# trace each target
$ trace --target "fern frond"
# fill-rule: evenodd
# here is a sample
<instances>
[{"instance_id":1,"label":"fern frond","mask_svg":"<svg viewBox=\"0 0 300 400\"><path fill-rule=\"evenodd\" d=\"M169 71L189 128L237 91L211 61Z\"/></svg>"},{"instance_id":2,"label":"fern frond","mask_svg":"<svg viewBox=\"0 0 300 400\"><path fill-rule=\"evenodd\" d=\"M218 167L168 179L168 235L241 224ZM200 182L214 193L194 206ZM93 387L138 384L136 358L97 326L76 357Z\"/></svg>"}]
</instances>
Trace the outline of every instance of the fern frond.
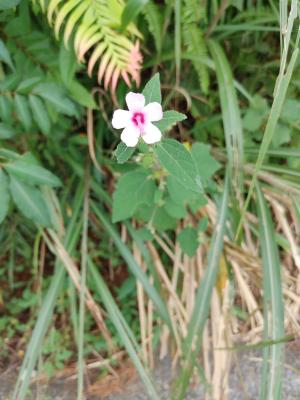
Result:
<instances>
[{"instance_id":1,"label":"fern frond","mask_svg":"<svg viewBox=\"0 0 300 400\"><path fill-rule=\"evenodd\" d=\"M99 84L103 82L106 89L110 86L111 90L115 91L119 79L121 76L130 87L132 80L139 84L142 58L139 46L139 40L142 36L133 23L129 24L124 33L117 31L121 24L121 16L124 8L124 4L123 0L51 0L45 5L43 0L39 0L47 16L49 24L53 26L56 37L59 37L63 30L63 38L66 48L72 35L74 36L73 45L79 62L87 62L87 66L88 74L91 75L96 65L98 65L97 75ZM132 42L132 37L135 37L135 42Z\"/></svg>"},{"instance_id":2,"label":"fern frond","mask_svg":"<svg viewBox=\"0 0 300 400\"><path fill-rule=\"evenodd\" d=\"M157 52L160 53L162 46L162 36L161 38L162 33L163 15L160 11L161 6L156 4L152 2L148 2L150 3L147 3L143 10L143 13L146 20L147 21L149 30L152 35L154 39Z\"/></svg>"},{"instance_id":3,"label":"fern frond","mask_svg":"<svg viewBox=\"0 0 300 400\"><path fill-rule=\"evenodd\" d=\"M183 42L186 47L188 52L195 56L199 59L206 57L208 53L206 44L205 39L204 33L200 26L205 22L206 17L205 10L204 6L200 5L198 0L185 0L183 10ZM209 81L209 72L207 67L205 64L198 61L192 61L193 65L197 73L199 81L200 86L204 93L208 93Z\"/></svg>"}]
</instances>

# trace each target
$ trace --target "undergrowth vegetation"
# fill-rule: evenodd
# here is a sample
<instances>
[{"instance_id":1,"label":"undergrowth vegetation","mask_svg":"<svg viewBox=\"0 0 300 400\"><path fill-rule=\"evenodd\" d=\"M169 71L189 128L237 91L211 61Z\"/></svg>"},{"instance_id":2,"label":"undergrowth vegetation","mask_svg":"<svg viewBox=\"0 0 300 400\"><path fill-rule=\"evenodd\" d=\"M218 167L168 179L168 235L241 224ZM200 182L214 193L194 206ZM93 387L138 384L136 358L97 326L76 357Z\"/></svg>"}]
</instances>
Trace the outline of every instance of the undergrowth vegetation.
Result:
<instances>
[{"instance_id":1,"label":"undergrowth vegetation","mask_svg":"<svg viewBox=\"0 0 300 400\"><path fill-rule=\"evenodd\" d=\"M0 9L0 372L18 364L19 376L11 399L25 400L33 378L57 376L62 371L76 375L78 400L91 388L84 384L84 375L95 369L92 381L117 373L131 360L152 400L161 398L150 371L168 354L179 372L172 396L177 400L184 399L192 378L205 386L208 399L229 399L229 374L233 351L256 346L263 349L260 399L280 400L285 343L299 337L300 199L300 140L299 7L297 1L232 1L58 0L1 0ZM128 92L141 93L138 97L128 97Z\"/></svg>"}]
</instances>

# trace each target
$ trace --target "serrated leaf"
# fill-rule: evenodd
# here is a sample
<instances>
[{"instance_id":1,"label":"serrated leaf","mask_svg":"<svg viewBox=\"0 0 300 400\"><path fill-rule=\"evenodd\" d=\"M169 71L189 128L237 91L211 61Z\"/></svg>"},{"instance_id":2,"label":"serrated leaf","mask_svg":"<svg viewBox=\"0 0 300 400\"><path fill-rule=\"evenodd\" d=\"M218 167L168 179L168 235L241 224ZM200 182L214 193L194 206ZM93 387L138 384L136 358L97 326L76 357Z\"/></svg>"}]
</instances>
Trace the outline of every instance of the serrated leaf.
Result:
<instances>
[{"instance_id":1,"label":"serrated leaf","mask_svg":"<svg viewBox=\"0 0 300 400\"><path fill-rule=\"evenodd\" d=\"M46 185L52 187L56 187L61 185L61 181L56 176L46 169L38 165L33 164L22 160L18 160L13 162L5 164L4 167L9 174L14 176L26 183L32 185Z\"/></svg>"},{"instance_id":2,"label":"serrated leaf","mask_svg":"<svg viewBox=\"0 0 300 400\"><path fill-rule=\"evenodd\" d=\"M155 189L156 187L154 181L150 179L148 173L143 170L138 170L127 173L119 178L116 189L113 195L113 207L112 218L113 222L124 220L132 216L140 205L145 204L152 204L153 202Z\"/></svg>"},{"instance_id":3,"label":"serrated leaf","mask_svg":"<svg viewBox=\"0 0 300 400\"><path fill-rule=\"evenodd\" d=\"M173 139L166 139L154 147L154 151L159 161L164 168L175 178L187 189L200 193L203 192L203 189L201 180L197 173L196 165L192 157L190 152L180 143Z\"/></svg>"},{"instance_id":4,"label":"serrated leaf","mask_svg":"<svg viewBox=\"0 0 300 400\"><path fill-rule=\"evenodd\" d=\"M64 92L60 86L54 83L42 83L33 88L33 93L41 97L45 100L49 101L56 109L59 112L66 115L73 116L77 114L76 108L73 102L66 96Z\"/></svg>"},{"instance_id":5,"label":"serrated leaf","mask_svg":"<svg viewBox=\"0 0 300 400\"><path fill-rule=\"evenodd\" d=\"M161 103L162 99L161 94L160 81L160 77L159 73L156 73L148 82L145 86L143 92L141 93L145 96L146 104L153 102L156 102Z\"/></svg>"},{"instance_id":6,"label":"serrated leaf","mask_svg":"<svg viewBox=\"0 0 300 400\"><path fill-rule=\"evenodd\" d=\"M32 95L29 96L29 101L33 115L34 120L43 134L47 136L50 134L51 127L51 123L48 114L47 110L43 102L39 97Z\"/></svg>"},{"instance_id":7,"label":"serrated leaf","mask_svg":"<svg viewBox=\"0 0 300 400\"><path fill-rule=\"evenodd\" d=\"M41 225L46 226L50 226L50 219L47 206L41 193L40 190L28 185L13 177L10 177L10 187L13 200L16 206L23 215L28 218Z\"/></svg>"},{"instance_id":8,"label":"serrated leaf","mask_svg":"<svg viewBox=\"0 0 300 400\"><path fill-rule=\"evenodd\" d=\"M197 250L199 244L198 241L198 234L196 229L192 227L187 227L182 230L178 236L178 240L180 244L182 251L190 257L194 256Z\"/></svg>"},{"instance_id":9,"label":"serrated leaf","mask_svg":"<svg viewBox=\"0 0 300 400\"><path fill-rule=\"evenodd\" d=\"M198 197L198 194L193 191L187 189L173 176L171 175L167 177L167 189L170 196L175 203L179 205L183 205L187 204L190 200L193 200Z\"/></svg>"},{"instance_id":10,"label":"serrated leaf","mask_svg":"<svg viewBox=\"0 0 300 400\"><path fill-rule=\"evenodd\" d=\"M114 154L116 157L119 164L125 163L132 155L134 153L135 149L134 147L127 147L125 143L121 142L120 142L117 147L114 153Z\"/></svg>"},{"instance_id":11,"label":"serrated leaf","mask_svg":"<svg viewBox=\"0 0 300 400\"><path fill-rule=\"evenodd\" d=\"M212 177L213 175L221 166L212 156L210 152L210 146L206 144L202 143L196 143L192 145L191 152L192 157L196 165L198 175L204 181Z\"/></svg>"},{"instance_id":12,"label":"serrated leaf","mask_svg":"<svg viewBox=\"0 0 300 400\"><path fill-rule=\"evenodd\" d=\"M0 123L0 139L9 139L13 137L15 133L14 129L10 126L6 124L2 123Z\"/></svg>"},{"instance_id":13,"label":"serrated leaf","mask_svg":"<svg viewBox=\"0 0 300 400\"><path fill-rule=\"evenodd\" d=\"M164 207L167 213L172 217L178 219L185 218L187 213L187 211L184 205L175 203L171 197L168 197L165 201L165 205Z\"/></svg>"},{"instance_id":14,"label":"serrated leaf","mask_svg":"<svg viewBox=\"0 0 300 400\"><path fill-rule=\"evenodd\" d=\"M155 228L158 232L162 232L168 230L173 230L176 228L177 224L177 219L173 217L170 216L167 212L165 207L160 207L155 211L154 218L153 215L153 207L151 210L151 221L153 217L153 219L152 223Z\"/></svg>"},{"instance_id":15,"label":"serrated leaf","mask_svg":"<svg viewBox=\"0 0 300 400\"><path fill-rule=\"evenodd\" d=\"M12 60L10 56L9 52L3 41L0 38L0 61L4 62L6 64L14 71L15 69L14 64L13 66ZM0 4L0 8L1 10L1 6ZM1 5L1 1L0 3Z\"/></svg>"},{"instance_id":16,"label":"serrated leaf","mask_svg":"<svg viewBox=\"0 0 300 400\"><path fill-rule=\"evenodd\" d=\"M18 118L24 127L26 131L29 131L31 127L32 123L32 119L30 110L27 98L24 96L17 94L15 96L15 107Z\"/></svg>"},{"instance_id":17,"label":"serrated leaf","mask_svg":"<svg viewBox=\"0 0 300 400\"><path fill-rule=\"evenodd\" d=\"M171 111L165 111L163 114L163 119L159 121L154 123L162 132L164 132L168 130L175 124L186 119L186 115L185 115L174 110L169 110Z\"/></svg>"},{"instance_id":18,"label":"serrated leaf","mask_svg":"<svg viewBox=\"0 0 300 400\"><path fill-rule=\"evenodd\" d=\"M0 169L0 224L2 223L6 216L9 208L10 196L9 189L9 185L8 178L4 172Z\"/></svg>"}]
</instances>

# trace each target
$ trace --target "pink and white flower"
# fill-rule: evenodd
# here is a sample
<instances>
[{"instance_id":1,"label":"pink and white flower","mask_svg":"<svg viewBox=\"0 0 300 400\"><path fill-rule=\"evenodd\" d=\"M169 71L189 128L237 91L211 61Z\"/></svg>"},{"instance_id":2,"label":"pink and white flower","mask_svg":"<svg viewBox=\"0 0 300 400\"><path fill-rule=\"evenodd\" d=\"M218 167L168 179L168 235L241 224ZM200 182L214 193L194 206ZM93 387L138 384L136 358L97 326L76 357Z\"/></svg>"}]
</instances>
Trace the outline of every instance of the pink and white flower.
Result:
<instances>
[{"instance_id":1,"label":"pink and white flower","mask_svg":"<svg viewBox=\"0 0 300 400\"><path fill-rule=\"evenodd\" d=\"M152 144L161 140L162 135L161 131L151 122L162 120L163 116L162 106L157 102L148 103L145 107L145 98L143 94L130 92L126 96L126 102L129 110L123 110L119 109L113 112L112 125L115 129L123 129L121 136L121 140L129 147L136 147L140 137L148 144Z\"/></svg>"}]
</instances>

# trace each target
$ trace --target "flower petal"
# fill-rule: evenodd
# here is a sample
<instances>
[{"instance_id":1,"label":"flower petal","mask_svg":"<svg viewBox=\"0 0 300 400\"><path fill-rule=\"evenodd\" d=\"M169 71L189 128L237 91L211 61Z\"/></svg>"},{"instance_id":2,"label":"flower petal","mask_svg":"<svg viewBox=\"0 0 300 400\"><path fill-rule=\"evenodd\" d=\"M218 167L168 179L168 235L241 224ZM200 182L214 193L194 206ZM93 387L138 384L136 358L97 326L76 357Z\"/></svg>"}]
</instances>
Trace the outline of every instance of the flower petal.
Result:
<instances>
[{"instance_id":1,"label":"flower petal","mask_svg":"<svg viewBox=\"0 0 300 400\"><path fill-rule=\"evenodd\" d=\"M114 111L112 120L112 124L113 128L118 129L125 128L130 122L131 114L129 111L125 110L117 109L119 110Z\"/></svg>"},{"instance_id":2,"label":"flower petal","mask_svg":"<svg viewBox=\"0 0 300 400\"><path fill-rule=\"evenodd\" d=\"M148 144L152 144L157 142L161 140L162 134L160 130L154 125L151 123L149 123L145 126L144 131L144 132L142 136L143 140Z\"/></svg>"},{"instance_id":3,"label":"flower petal","mask_svg":"<svg viewBox=\"0 0 300 400\"><path fill-rule=\"evenodd\" d=\"M121 136L121 141L125 143L127 147L134 147L137 145L140 135L140 134L139 130L134 127L133 125L129 125L122 131Z\"/></svg>"},{"instance_id":4,"label":"flower petal","mask_svg":"<svg viewBox=\"0 0 300 400\"><path fill-rule=\"evenodd\" d=\"M126 96L126 102L129 110L132 111L138 111L142 110L145 104L145 98L143 95L139 93L129 92Z\"/></svg>"},{"instance_id":5,"label":"flower petal","mask_svg":"<svg viewBox=\"0 0 300 400\"><path fill-rule=\"evenodd\" d=\"M158 121L162 119L163 117L163 113L161 104L157 102L154 102L150 103L144 107L144 112L146 113L147 119L147 120L152 121Z\"/></svg>"}]
</instances>

